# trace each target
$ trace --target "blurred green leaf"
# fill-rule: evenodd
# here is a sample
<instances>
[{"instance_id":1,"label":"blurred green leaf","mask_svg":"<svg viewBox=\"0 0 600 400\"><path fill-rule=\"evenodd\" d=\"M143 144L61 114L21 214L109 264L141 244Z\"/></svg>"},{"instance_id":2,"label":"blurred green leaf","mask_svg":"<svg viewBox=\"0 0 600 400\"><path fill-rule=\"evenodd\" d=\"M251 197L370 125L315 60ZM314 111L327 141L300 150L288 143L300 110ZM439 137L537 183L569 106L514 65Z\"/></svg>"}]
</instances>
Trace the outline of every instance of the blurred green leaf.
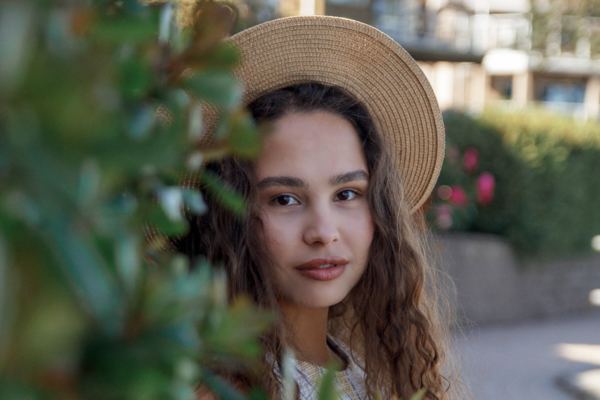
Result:
<instances>
[{"instance_id":1,"label":"blurred green leaf","mask_svg":"<svg viewBox=\"0 0 600 400\"><path fill-rule=\"evenodd\" d=\"M203 200L201 192L199 190L189 189L182 189L183 199L184 204L188 207L191 212L198 215L204 213L206 210L206 206Z\"/></svg>"},{"instance_id":2,"label":"blurred green leaf","mask_svg":"<svg viewBox=\"0 0 600 400\"><path fill-rule=\"evenodd\" d=\"M204 170L200 174L200 179L202 183L216 198L219 202L229 209L235 214L240 216L244 215L246 208L245 200L223 181L210 171Z\"/></svg>"},{"instance_id":3,"label":"blurred green leaf","mask_svg":"<svg viewBox=\"0 0 600 400\"><path fill-rule=\"evenodd\" d=\"M156 39L158 32L157 18L141 19L123 17L119 19L115 18L105 18L97 21L92 32L92 37L100 42L115 43L115 44L128 43L132 44L151 41Z\"/></svg>"},{"instance_id":4,"label":"blurred green leaf","mask_svg":"<svg viewBox=\"0 0 600 400\"><path fill-rule=\"evenodd\" d=\"M49 14L45 29L46 37L46 41L49 51L53 54L60 57L67 57L74 51L77 45L77 42L72 30L70 13L65 9L55 9Z\"/></svg>"},{"instance_id":5,"label":"blurred green leaf","mask_svg":"<svg viewBox=\"0 0 600 400\"><path fill-rule=\"evenodd\" d=\"M130 215L136 210L137 206L137 200L132 194L128 193L119 193L110 200L103 204L103 208L109 213L114 214L121 216L125 216Z\"/></svg>"},{"instance_id":6,"label":"blurred green leaf","mask_svg":"<svg viewBox=\"0 0 600 400\"><path fill-rule=\"evenodd\" d=\"M166 187L158 189L158 195L160 203L164 211L168 218L172 221L183 221L183 189L179 187Z\"/></svg>"},{"instance_id":7,"label":"blurred green leaf","mask_svg":"<svg viewBox=\"0 0 600 400\"><path fill-rule=\"evenodd\" d=\"M24 193L30 194L32 199L32 203L38 203L40 210L41 206L39 200L43 199L44 202L48 205L66 202L67 208L71 208L78 203L79 189L79 169L82 167L77 159L77 165L73 168L67 163L52 153L50 149L42 147L42 144L33 142L28 145L27 148L19 148L13 147L11 153L13 164L26 178L21 183ZM46 199L42 194L53 196ZM59 175L62 179L56 179Z\"/></svg>"},{"instance_id":8,"label":"blurred green leaf","mask_svg":"<svg viewBox=\"0 0 600 400\"><path fill-rule=\"evenodd\" d=\"M172 27L172 15L173 7L170 1L161 9L160 14L159 33L158 37L161 42L165 43L169 40Z\"/></svg>"},{"instance_id":9,"label":"blurred green leaf","mask_svg":"<svg viewBox=\"0 0 600 400\"><path fill-rule=\"evenodd\" d=\"M129 233L123 232L117 236L115 248L116 254L115 258L120 278L129 296L132 296L137 288L138 284L138 278L140 271L140 261L139 256L140 250L140 246L138 237Z\"/></svg>"},{"instance_id":10,"label":"blurred green leaf","mask_svg":"<svg viewBox=\"0 0 600 400\"><path fill-rule=\"evenodd\" d=\"M257 156L261 150L261 139L253 119L251 117L247 112L233 114L228 121L229 127L229 134L227 138L227 141L235 154L249 158Z\"/></svg>"},{"instance_id":11,"label":"blurred green leaf","mask_svg":"<svg viewBox=\"0 0 600 400\"><path fill-rule=\"evenodd\" d=\"M268 396L267 393L263 390L259 388L257 389L253 389L250 394L249 396L249 400L268 400Z\"/></svg>"},{"instance_id":12,"label":"blurred green leaf","mask_svg":"<svg viewBox=\"0 0 600 400\"><path fill-rule=\"evenodd\" d=\"M184 274L179 275L175 280L174 293L183 298L197 299L207 294L209 288L213 282L211 282L212 277L211 268L206 261L200 261L192 271L188 271Z\"/></svg>"},{"instance_id":13,"label":"blurred green leaf","mask_svg":"<svg viewBox=\"0 0 600 400\"><path fill-rule=\"evenodd\" d=\"M148 134L153 126L155 122L155 117L156 109L148 105L142 105L136 109L129 124L129 131L132 137L138 139L145 138Z\"/></svg>"},{"instance_id":14,"label":"blurred green leaf","mask_svg":"<svg viewBox=\"0 0 600 400\"><path fill-rule=\"evenodd\" d=\"M419 400L423 399L426 393L427 393L427 389L425 388L423 388L421 389L411 397L411 400Z\"/></svg>"},{"instance_id":15,"label":"blurred green leaf","mask_svg":"<svg viewBox=\"0 0 600 400\"><path fill-rule=\"evenodd\" d=\"M282 358L282 400L296 400L296 389L295 372L296 366L294 353L292 349L288 348L283 352Z\"/></svg>"},{"instance_id":16,"label":"blurred green leaf","mask_svg":"<svg viewBox=\"0 0 600 400\"><path fill-rule=\"evenodd\" d=\"M239 104L241 100L242 88L235 76L231 73L226 71L219 71L202 72L194 75L185 82L183 87L191 92L198 97L215 105L227 108L231 108Z\"/></svg>"},{"instance_id":17,"label":"blurred green leaf","mask_svg":"<svg viewBox=\"0 0 600 400\"><path fill-rule=\"evenodd\" d=\"M8 255L4 239L0 234L0 320L3 324L0 324L0 366L3 365L4 353L5 353L11 327L11 318L9 313L14 306L11 297L12 291L9 285L9 276Z\"/></svg>"},{"instance_id":18,"label":"blurred green leaf","mask_svg":"<svg viewBox=\"0 0 600 400\"><path fill-rule=\"evenodd\" d=\"M140 59L131 59L124 62L121 66L121 89L127 98L141 98L146 94L153 84L153 79L150 65ZM153 111L146 108L148 106L142 106L136 110L133 121L130 125L130 129L134 128L138 131L142 130L145 125L144 123L146 120L145 115L149 113L154 115ZM133 122L137 120L143 121L141 122ZM132 132L136 132L134 129Z\"/></svg>"},{"instance_id":19,"label":"blurred green leaf","mask_svg":"<svg viewBox=\"0 0 600 400\"><path fill-rule=\"evenodd\" d=\"M186 161L186 167L187 167L189 171L196 172L202 167L204 160L204 155L202 152L198 151L194 151L189 155ZM1 158L0 160L1 163ZM1 153L0 156L1 157Z\"/></svg>"},{"instance_id":20,"label":"blurred green leaf","mask_svg":"<svg viewBox=\"0 0 600 400\"><path fill-rule=\"evenodd\" d=\"M211 391L215 393L220 399L225 400L245 400L245 396L244 396L237 390L233 388L231 384L222 378L213 374L205 373L203 381Z\"/></svg>"},{"instance_id":21,"label":"blurred green leaf","mask_svg":"<svg viewBox=\"0 0 600 400\"><path fill-rule=\"evenodd\" d=\"M20 324L14 345L19 349L19 359L13 361L34 367L53 366L59 359L63 359L65 363L75 361L79 355L79 350L85 331L87 320L68 294L58 291L59 287L53 282L45 282L46 287L39 288L38 293L31 293L32 298L28 300L28 304L21 304ZM21 283L25 279L22 275ZM41 336L45 340L38 340Z\"/></svg>"},{"instance_id":22,"label":"blurred green leaf","mask_svg":"<svg viewBox=\"0 0 600 400\"><path fill-rule=\"evenodd\" d=\"M110 145L99 146L96 150L96 155L101 165L105 166L107 174L113 171L120 171L120 173L135 174L139 174L144 167L151 166L157 169L173 167L180 163L186 150L166 132L160 132L160 134L155 135L143 141L133 141L124 136Z\"/></svg>"},{"instance_id":23,"label":"blurred green leaf","mask_svg":"<svg viewBox=\"0 0 600 400\"><path fill-rule=\"evenodd\" d=\"M204 50L199 52L198 49L193 46L186 51L183 51L182 58L185 62L185 63L200 69L218 69L231 70L236 66L239 60L239 53L235 47L227 43L221 43L212 43L213 47L206 50L205 46L199 46ZM185 43L190 43L193 38L191 32L187 29L182 32L182 37L178 40Z\"/></svg>"},{"instance_id":24,"label":"blurred green leaf","mask_svg":"<svg viewBox=\"0 0 600 400\"><path fill-rule=\"evenodd\" d=\"M149 207L146 220L163 234L169 236L176 236L185 234L188 229L187 223L182 219L174 220L167 216L163 206L159 204L154 204Z\"/></svg>"},{"instance_id":25,"label":"blurred green leaf","mask_svg":"<svg viewBox=\"0 0 600 400\"><path fill-rule=\"evenodd\" d=\"M222 354L231 355L247 358L254 358L259 356L261 351L260 345L256 338L270 326L272 318L271 313L258 309L252 305L248 299L242 297L237 299L229 308L222 313L218 323L206 328L200 331L204 334L206 344L210 347L211 351Z\"/></svg>"},{"instance_id":26,"label":"blurred green leaf","mask_svg":"<svg viewBox=\"0 0 600 400\"><path fill-rule=\"evenodd\" d=\"M114 281L101 257L86 238L86 234L68 222L58 220L50 225L46 239L49 243L49 247L54 250L72 284L74 290L84 302L84 307L92 313L107 335L117 335L122 328L123 316L121 311L122 301Z\"/></svg>"},{"instance_id":27,"label":"blurred green leaf","mask_svg":"<svg viewBox=\"0 0 600 400\"><path fill-rule=\"evenodd\" d=\"M36 389L21 382L17 382L8 380L4 380L0 378L0 400L37 400L42 398L42 394Z\"/></svg>"},{"instance_id":28,"label":"blurred green leaf","mask_svg":"<svg viewBox=\"0 0 600 400\"><path fill-rule=\"evenodd\" d=\"M0 181L3 177L3 176L7 171L9 166L9 162L8 158L4 152L4 151L1 145L0 146ZM1 125L0 129L2 129Z\"/></svg>"},{"instance_id":29,"label":"blurred green leaf","mask_svg":"<svg viewBox=\"0 0 600 400\"><path fill-rule=\"evenodd\" d=\"M188 279L187 274L190 269L190 262L189 258L182 254L177 254L172 257L170 264L170 268L175 277L182 277L186 280Z\"/></svg>"},{"instance_id":30,"label":"blurred green leaf","mask_svg":"<svg viewBox=\"0 0 600 400\"><path fill-rule=\"evenodd\" d=\"M176 383L173 388L174 400L196 400L197 398L195 391L195 385L187 384L182 384Z\"/></svg>"},{"instance_id":31,"label":"blurred green leaf","mask_svg":"<svg viewBox=\"0 0 600 400\"><path fill-rule=\"evenodd\" d=\"M168 326L162 329L161 332L165 337L169 338L183 347L194 350L198 349L200 342L197 330L192 319L190 318Z\"/></svg>"},{"instance_id":32,"label":"blurred green leaf","mask_svg":"<svg viewBox=\"0 0 600 400\"><path fill-rule=\"evenodd\" d=\"M195 106L190 109L188 128L188 135L191 141L196 141L200 139L202 135L202 129L203 125L202 116L202 110L200 106Z\"/></svg>"},{"instance_id":33,"label":"blurred green leaf","mask_svg":"<svg viewBox=\"0 0 600 400\"><path fill-rule=\"evenodd\" d=\"M78 196L80 204L85 204L97 196L100 184L100 169L97 161L90 159L86 159L82 164L79 177L79 189Z\"/></svg>"},{"instance_id":34,"label":"blurred green leaf","mask_svg":"<svg viewBox=\"0 0 600 400\"><path fill-rule=\"evenodd\" d=\"M232 68L239 62L239 54L238 50L234 47L227 43L225 43L216 47L207 54L206 57L210 62L210 67L215 68L223 68L227 69Z\"/></svg>"},{"instance_id":35,"label":"blurred green leaf","mask_svg":"<svg viewBox=\"0 0 600 400\"><path fill-rule=\"evenodd\" d=\"M338 389L336 385L335 374L336 370L340 367L335 362L325 367L325 372L322 376L318 391L318 400L335 400L339 399L339 393Z\"/></svg>"},{"instance_id":36,"label":"blurred green leaf","mask_svg":"<svg viewBox=\"0 0 600 400\"><path fill-rule=\"evenodd\" d=\"M17 217L25 221L29 224L33 226L39 225L41 223L42 219L41 211L38 205L28 196L21 192L15 190L6 194L4 200L6 206L13 216Z\"/></svg>"},{"instance_id":37,"label":"blurred green leaf","mask_svg":"<svg viewBox=\"0 0 600 400\"><path fill-rule=\"evenodd\" d=\"M200 266L189 274L182 271L173 271L165 276L156 275L145 281L145 299L142 311L147 321L158 325L162 325L161 332L182 346L197 349L199 345L198 332L194 327L198 319L204 316L208 311L208 293L211 282L209 267ZM187 269L187 265L183 268L175 267L176 270ZM170 280L166 280L166 276L170 276Z\"/></svg>"},{"instance_id":38,"label":"blurred green leaf","mask_svg":"<svg viewBox=\"0 0 600 400\"><path fill-rule=\"evenodd\" d=\"M146 4L145 3L138 0L122 0L121 3L124 9L128 11L129 13L134 14L142 15L147 13L148 12L148 8Z\"/></svg>"},{"instance_id":39,"label":"blurred green leaf","mask_svg":"<svg viewBox=\"0 0 600 400\"><path fill-rule=\"evenodd\" d=\"M32 41L35 19L36 18L34 5L27 2L19 1L7 1L0 5L0 97L7 97L17 88L24 74L27 70L27 61L34 48Z\"/></svg>"}]
</instances>

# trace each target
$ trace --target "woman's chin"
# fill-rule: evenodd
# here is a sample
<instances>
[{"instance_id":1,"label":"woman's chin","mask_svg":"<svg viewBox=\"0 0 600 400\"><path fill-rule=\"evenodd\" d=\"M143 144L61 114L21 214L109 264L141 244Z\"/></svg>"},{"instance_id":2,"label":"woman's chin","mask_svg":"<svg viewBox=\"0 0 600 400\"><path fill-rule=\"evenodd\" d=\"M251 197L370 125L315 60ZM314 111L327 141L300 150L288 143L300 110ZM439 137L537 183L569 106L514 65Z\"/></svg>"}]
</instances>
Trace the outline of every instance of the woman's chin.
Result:
<instances>
[{"instance_id":1,"label":"woman's chin","mask_svg":"<svg viewBox=\"0 0 600 400\"><path fill-rule=\"evenodd\" d=\"M326 294L320 293L318 295L308 296L298 296L290 300L296 305L301 307L314 309L325 308L338 304L344 300L348 293L344 292L345 293L333 293L325 295Z\"/></svg>"}]
</instances>

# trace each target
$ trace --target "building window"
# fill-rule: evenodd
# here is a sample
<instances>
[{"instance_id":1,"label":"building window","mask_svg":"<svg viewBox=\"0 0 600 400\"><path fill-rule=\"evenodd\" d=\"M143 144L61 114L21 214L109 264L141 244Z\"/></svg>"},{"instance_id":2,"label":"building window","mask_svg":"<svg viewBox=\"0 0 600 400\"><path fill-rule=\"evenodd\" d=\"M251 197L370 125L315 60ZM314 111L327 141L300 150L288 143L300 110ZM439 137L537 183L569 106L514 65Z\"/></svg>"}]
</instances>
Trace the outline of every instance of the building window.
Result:
<instances>
[{"instance_id":1,"label":"building window","mask_svg":"<svg viewBox=\"0 0 600 400\"><path fill-rule=\"evenodd\" d=\"M542 101L546 102L563 103L583 103L585 94L585 83L555 82L549 82L544 85L542 92Z\"/></svg>"},{"instance_id":2,"label":"building window","mask_svg":"<svg viewBox=\"0 0 600 400\"><path fill-rule=\"evenodd\" d=\"M346 6L359 7L367 7L371 4L369 0L327 0L327 3L330 4Z\"/></svg>"},{"instance_id":3,"label":"building window","mask_svg":"<svg viewBox=\"0 0 600 400\"><path fill-rule=\"evenodd\" d=\"M491 76L492 99L497 100L510 100L512 97L512 76L508 75L508 76Z\"/></svg>"}]
</instances>

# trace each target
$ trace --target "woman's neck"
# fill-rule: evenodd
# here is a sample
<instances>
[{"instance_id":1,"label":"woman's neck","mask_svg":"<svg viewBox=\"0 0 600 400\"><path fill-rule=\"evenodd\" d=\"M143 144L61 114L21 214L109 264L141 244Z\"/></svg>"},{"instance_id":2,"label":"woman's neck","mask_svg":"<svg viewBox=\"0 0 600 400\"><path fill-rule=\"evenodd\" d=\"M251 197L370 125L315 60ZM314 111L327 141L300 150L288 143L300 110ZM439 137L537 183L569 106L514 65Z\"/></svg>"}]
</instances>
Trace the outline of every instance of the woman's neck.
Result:
<instances>
[{"instance_id":1,"label":"woman's neck","mask_svg":"<svg viewBox=\"0 0 600 400\"><path fill-rule=\"evenodd\" d=\"M307 308L282 300L280 304L284 319L291 330L291 338L296 355L297 361L304 361L314 365L324 366L332 360L331 356L328 349L327 340L327 325L329 308Z\"/></svg>"}]
</instances>

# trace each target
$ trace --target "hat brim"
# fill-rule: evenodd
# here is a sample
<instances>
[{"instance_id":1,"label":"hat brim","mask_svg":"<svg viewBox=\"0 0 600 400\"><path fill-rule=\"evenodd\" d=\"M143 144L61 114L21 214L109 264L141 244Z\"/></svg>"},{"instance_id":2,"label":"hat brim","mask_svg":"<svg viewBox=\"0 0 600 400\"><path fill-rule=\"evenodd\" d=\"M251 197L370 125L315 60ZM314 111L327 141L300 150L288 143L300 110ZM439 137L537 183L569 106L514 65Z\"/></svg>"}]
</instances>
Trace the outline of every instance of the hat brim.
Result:
<instances>
[{"instance_id":1,"label":"hat brim","mask_svg":"<svg viewBox=\"0 0 600 400\"><path fill-rule=\"evenodd\" d=\"M353 95L367 107L378 129L390 151L393 162L398 169L404 186L406 200L412 213L416 212L427 199L434 187L443 163L445 133L442 117L431 86L416 62L398 43L380 31L368 25L348 19L328 16L303 16L278 19L255 26L233 36L228 40L241 50L241 62L235 73L244 85L243 100L247 103L260 96L273 90L294 84L312 81L340 87Z\"/></svg>"}]
</instances>

